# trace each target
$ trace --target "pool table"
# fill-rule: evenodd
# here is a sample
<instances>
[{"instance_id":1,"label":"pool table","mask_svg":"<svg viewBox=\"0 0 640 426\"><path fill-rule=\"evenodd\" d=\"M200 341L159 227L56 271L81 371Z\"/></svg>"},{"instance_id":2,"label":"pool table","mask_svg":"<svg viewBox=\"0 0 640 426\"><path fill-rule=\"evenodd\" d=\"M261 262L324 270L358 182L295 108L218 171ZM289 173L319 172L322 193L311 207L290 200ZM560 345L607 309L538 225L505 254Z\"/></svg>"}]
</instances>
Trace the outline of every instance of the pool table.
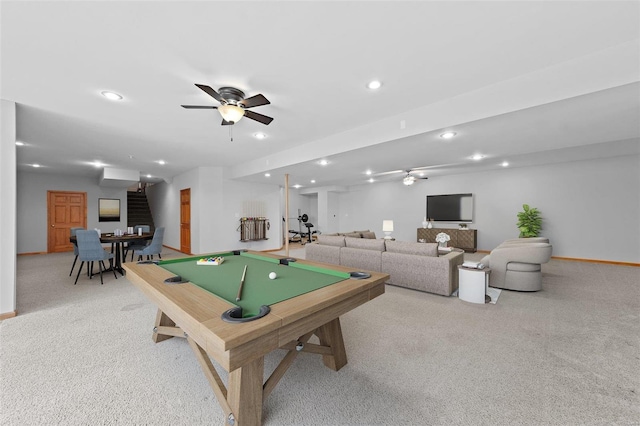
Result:
<instances>
[{"instance_id":1,"label":"pool table","mask_svg":"<svg viewBox=\"0 0 640 426\"><path fill-rule=\"evenodd\" d=\"M173 337L184 337L194 352L225 414L228 425L261 425L263 402L301 351L322 355L324 365L336 371L346 365L347 361L339 317L385 292L384 284L390 277L385 274L279 256L273 254L240 250L236 251L147 263L143 262L124 264L128 279L158 306L152 337L155 343ZM277 348L289 351L268 379L264 381L264 356ZM223 383L212 364L211 358L229 373L227 387ZM203 257L223 259L219 265L198 265ZM319 344L307 342L314 334L319 338ZM268 278L271 272L275 272L275 279Z\"/></svg>"}]
</instances>

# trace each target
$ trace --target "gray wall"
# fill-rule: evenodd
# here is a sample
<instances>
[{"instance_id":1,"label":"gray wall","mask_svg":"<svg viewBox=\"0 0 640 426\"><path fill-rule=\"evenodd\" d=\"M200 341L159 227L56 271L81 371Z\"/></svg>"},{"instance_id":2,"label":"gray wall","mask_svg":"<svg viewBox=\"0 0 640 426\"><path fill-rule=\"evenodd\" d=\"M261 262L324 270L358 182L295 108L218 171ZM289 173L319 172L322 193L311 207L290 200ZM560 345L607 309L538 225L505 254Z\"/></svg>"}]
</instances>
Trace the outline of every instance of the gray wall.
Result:
<instances>
[{"instance_id":1,"label":"gray wall","mask_svg":"<svg viewBox=\"0 0 640 426\"><path fill-rule=\"evenodd\" d=\"M279 185L252 184L224 179L223 169L215 167L201 167L175 177L171 183L164 182L152 186L146 191L156 227L166 226L164 245L180 249L180 189L191 188L191 253L202 254L218 251L240 248L255 250L279 249L282 245L282 215L280 202L281 192ZM263 214L269 219L271 227L267 232L267 240L248 242L240 242L239 226L241 217L250 215L243 210L248 204L255 205L260 204L264 207Z\"/></svg>"},{"instance_id":2,"label":"gray wall","mask_svg":"<svg viewBox=\"0 0 640 426\"><path fill-rule=\"evenodd\" d=\"M552 239L555 256L640 263L640 156L636 155L524 168L509 168L492 171L431 178L406 188L399 182L378 183L351 187L349 192L333 194L331 210L339 213L338 231L370 229L382 236L382 220L393 219L395 228L393 236L400 240L414 241L425 213L425 195L470 192L475 195L475 221L470 227L478 230L478 249L489 250L505 239L517 237L516 214L527 203L540 209L544 218L542 234ZM282 192L278 185L256 185L225 180L220 171L212 167L190 171L176 178L173 183L156 185L148 192L156 226L167 226L165 244L179 248L179 188L192 187L193 240L192 247L194 253L233 248L240 246L257 250L280 248L282 232ZM46 252L46 212L47 190L84 191L88 193L88 227L109 230L125 227L126 190L97 187L97 179L50 175L39 173L19 173L17 182L18 194L17 236L19 253ZM265 201L271 225L268 241L240 245L236 229L243 201L256 199ZM101 197L122 199L123 223L97 223L97 200ZM296 216L298 206L314 220L317 216L317 198L299 195L293 190L290 217ZM214 178L218 185L200 185ZM297 227L293 220L289 227Z\"/></svg>"},{"instance_id":3,"label":"gray wall","mask_svg":"<svg viewBox=\"0 0 640 426\"><path fill-rule=\"evenodd\" d=\"M17 176L17 253L35 253L47 251L47 190L87 192L87 229L99 228L104 232L108 232L118 229L126 230L127 224L127 201L126 188L98 187L98 177L67 176L42 173L34 173L20 172ZM121 222L98 222L98 198L117 198L121 200Z\"/></svg>"},{"instance_id":4,"label":"gray wall","mask_svg":"<svg viewBox=\"0 0 640 426\"><path fill-rule=\"evenodd\" d=\"M349 192L339 194L340 231L369 229L382 236L382 220L394 219L394 237L400 240L416 241L416 228L420 227L426 208L426 194L473 193L475 198L475 221L470 227L478 230L478 249L490 250L505 239L518 237L516 213L522 210L522 204L526 203L541 210L543 218L543 236L549 237L554 247L554 256L629 262L640 262L640 156L636 155L522 168L508 168L492 171L430 178L406 188L400 181L351 187ZM457 228L457 224L439 224L435 227Z\"/></svg>"},{"instance_id":5,"label":"gray wall","mask_svg":"<svg viewBox=\"0 0 640 426\"><path fill-rule=\"evenodd\" d=\"M16 200L16 106L14 102L1 99L0 104L0 315L6 314L10 316L15 313L16 305L16 219L17 215Z\"/></svg>"}]
</instances>

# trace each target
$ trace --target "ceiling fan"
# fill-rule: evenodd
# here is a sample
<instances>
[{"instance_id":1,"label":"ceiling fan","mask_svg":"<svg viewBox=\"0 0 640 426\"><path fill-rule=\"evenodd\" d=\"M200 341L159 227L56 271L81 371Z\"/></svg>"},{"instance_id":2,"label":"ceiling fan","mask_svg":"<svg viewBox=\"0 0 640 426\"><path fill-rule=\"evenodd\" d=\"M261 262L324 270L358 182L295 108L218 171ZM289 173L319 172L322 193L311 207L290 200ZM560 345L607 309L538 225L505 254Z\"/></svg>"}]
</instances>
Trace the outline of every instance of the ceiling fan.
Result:
<instances>
[{"instance_id":1,"label":"ceiling fan","mask_svg":"<svg viewBox=\"0 0 640 426\"><path fill-rule=\"evenodd\" d=\"M243 116L267 125L273 121L273 118L248 110L250 108L270 104L266 97L261 94L255 95L245 99L245 93L236 88L230 87L221 87L217 92L209 86L200 84L194 84L199 88L222 104L218 107L214 106L180 105L184 108L189 109L217 109L223 118L221 125L232 125L237 123Z\"/></svg>"},{"instance_id":2,"label":"ceiling fan","mask_svg":"<svg viewBox=\"0 0 640 426\"><path fill-rule=\"evenodd\" d=\"M424 167L420 168L401 170L397 170L386 172L376 174L379 176L392 174L403 173L405 174L402 181L404 185L410 186L417 180L421 179L425 180L429 177L417 176L413 175L412 173L419 170L425 169L430 167Z\"/></svg>"},{"instance_id":3,"label":"ceiling fan","mask_svg":"<svg viewBox=\"0 0 640 426\"><path fill-rule=\"evenodd\" d=\"M412 175L412 170L406 170L406 174L402 181L404 185L409 186L414 184L416 180L421 179L425 180L429 178L428 177L416 176Z\"/></svg>"}]
</instances>

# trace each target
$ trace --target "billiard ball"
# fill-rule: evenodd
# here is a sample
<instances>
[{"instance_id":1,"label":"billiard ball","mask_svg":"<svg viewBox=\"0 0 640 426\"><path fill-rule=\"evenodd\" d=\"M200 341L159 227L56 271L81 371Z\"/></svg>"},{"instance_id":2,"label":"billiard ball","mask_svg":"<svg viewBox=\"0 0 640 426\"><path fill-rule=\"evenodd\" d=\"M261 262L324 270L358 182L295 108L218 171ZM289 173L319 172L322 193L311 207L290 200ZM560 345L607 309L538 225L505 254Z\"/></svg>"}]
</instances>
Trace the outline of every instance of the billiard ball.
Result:
<instances>
[{"instance_id":1,"label":"billiard ball","mask_svg":"<svg viewBox=\"0 0 640 426\"><path fill-rule=\"evenodd\" d=\"M273 280L274 279L276 279L277 275L275 272L271 272L270 274L269 272L269 278Z\"/></svg>"}]
</instances>

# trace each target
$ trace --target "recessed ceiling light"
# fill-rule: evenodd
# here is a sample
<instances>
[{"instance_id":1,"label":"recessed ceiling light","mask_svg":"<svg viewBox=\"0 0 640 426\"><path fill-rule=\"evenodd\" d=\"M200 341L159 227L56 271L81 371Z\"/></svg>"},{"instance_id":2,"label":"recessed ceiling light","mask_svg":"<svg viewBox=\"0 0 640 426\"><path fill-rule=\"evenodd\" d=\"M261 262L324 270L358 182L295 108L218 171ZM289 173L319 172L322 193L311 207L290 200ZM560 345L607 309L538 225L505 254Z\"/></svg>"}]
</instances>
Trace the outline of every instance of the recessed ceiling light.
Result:
<instances>
[{"instance_id":1,"label":"recessed ceiling light","mask_svg":"<svg viewBox=\"0 0 640 426\"><path fill-rule=\"evenodd\" d=\"M505 161L500 164L504 167L508 167L509 165L510 164L506 161Z\"/></svg>"},{"instance_id":2,"label":"recessed ceiling light","mask_svg":"<svg viewBox=\"0 0 640 426\"><path fill-rule=\"evenodd\" d=\"M367 175L371 175L372 173L372 171L370 170L366 170L365 173Z\"/></svg>"},{"instance_id":3,"label":"recessed ceiling light","mask_svg":"<svg viewBox=\"0 0 640 426\"><path fill-rule=\"evenodd\" d=\"M16 146L24 146L25 144L23 142L17 141L15 143Z\"/></svg>"},{"instance_id":4,"label":"recessed ceiling light","mask_svg":"<svg viewBox=\"0 0 640 426\"><path fill-rule=\"evenodd\" d=\"M33 164L32 167L37 168L41 167L41 165L37 164Z\"/></svg>"},{"instance_id":5,"label":"recessed ceiling light","mask_svg":"<svg viewBox=\"0 0 640 426\"><path fill-rule=\"evenodd\" d=\"M371 80L367 85L368 88L374 90L378 89L381 87L382 83L378 80Z\"/></svg>"},{"instance_id":6,"label":"recessed ceiling light","mask_svg":"<svg viewBox=\"0 0 640 426\"><path fill-rule=\"evenodd\" d=\"M476 154L471 157L472 159L477 161L478 160L482 160L480 159L484 158L484 155L478 154Z\"/></svg>"},{"instance_id":7,"label":"recessed ceiling light","mask_svg":"<svg viewBox=\"0 0 640 426\"><path fill-rule=\"evenodd\" d=\"M323 166L325 166L329 164L328 160L323 160L325 159L321 160L317 163Z\"/></svg>"},{"instance_id":8,"label":"recessed ceiling light","mask_svg":"<svg viewBox=\"0 0 640 426\"><path fill-rule=\"evenodd\" d=\"M314 179L310 180L310 183L314 184L315 182L316 184L316 180L312 180Z\"/></svg>"},{"instance_id":9,"label":"recessed ceiling light","mask_svg":"<svg viewBox=\"0 0 640 426\"><path fill-rule=\"evenodd\" d=\"M298 184L293 185L293 187L297 189L298 189L302 187L302 185Z\"/></svg>"},{"instance_id":10,"label":"recessed ceiling light","mask_svg":"<svg viewBox=\"0 0 640 426\"><path fill-rule=\"evenodd\" d=\"M91 163L93 166L98 168L103 166L103 164L99 161L93 161L95 162Z\"/></svg>"},{"instance_id":11,"label":"recessed ceiling light","mask_svg":"<svg viewBox=\"0 0 640 426\"><path fill-rule=\"evenodd\" d=\"M265 173L264 175L265 177L269 177L272 175L269 173Z\"/></svg>"},{"instance_id":12,"label":"recessed ceiling light","mask_svg":"<svg viewBox=\"0 0 640 426\"><path fill-rule=\"evenodd\" d=\"M166 163L164 160L160 160L159 159L158 164L163 165L167 164Z\"/></svg>"},{"instance_id":13,"label":"recessed ceiling light","mask_svg":"<svg viewBox=\"0 0 640 426\"><path fill-rule=\"evenodd\" d=\"M260 132L256 133L255 132L253 136L257 139L261 140L266 138L268 136L264 133Z\"/></svg>"},{"instance_id":14,"label":"recessed ceiling light","mask_svg":"<svg viewBox=\"0 0 640 426\"><path fill-rule=\"evenodd\" d=\"M371 178L367 181L370 183L372 183L376 181L372 178Z\"/></svg>"},{"instance_id":15,"label":"recessed ceiling light","mask_svg":"<svg viewBox=\"0 0 640 426\"><path fill-rule=\"evenodd\" d=\"M110 100L114 100L115 101L123 99L123 96L117 93L108 91L102 91L101 94L105 97Z\"/></svg>"},{"instance_id":16,"label":"recessed ceiling light","mask_svg":"<svg viewBox=\"0 0 640 426\"><path fill-rule=\"evenodd\" d=\"M440 137L444 139L449 139L453 138L456 134L456 132L446 132L440 135Z\"/></svg>"}]
</instances>

